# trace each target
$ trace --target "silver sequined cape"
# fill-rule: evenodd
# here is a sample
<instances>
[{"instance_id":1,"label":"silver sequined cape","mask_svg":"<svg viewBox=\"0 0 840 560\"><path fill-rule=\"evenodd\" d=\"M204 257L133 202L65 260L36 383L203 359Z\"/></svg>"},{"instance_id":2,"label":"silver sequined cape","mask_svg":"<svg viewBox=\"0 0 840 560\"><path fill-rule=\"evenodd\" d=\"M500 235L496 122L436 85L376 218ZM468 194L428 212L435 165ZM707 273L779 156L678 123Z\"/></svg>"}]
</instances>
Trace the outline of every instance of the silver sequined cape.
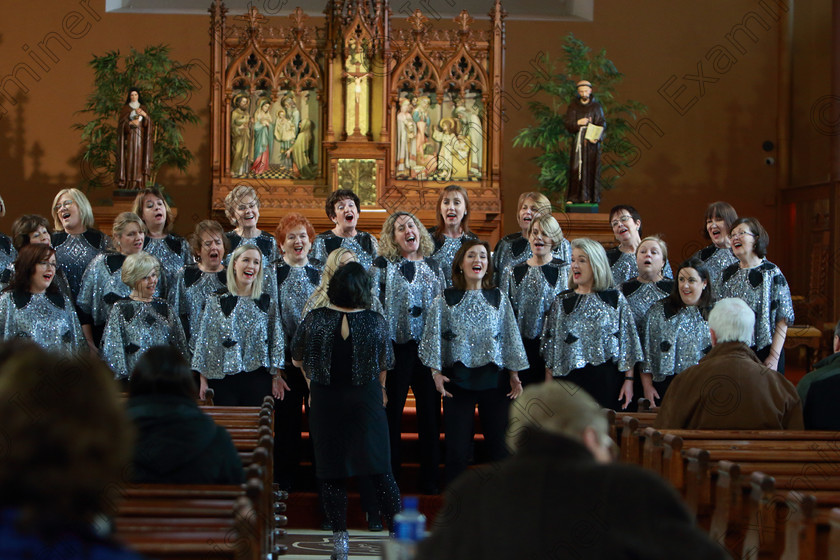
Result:
<instances>
[{"instance_id":1,"label":"silver sequined cape","mask_svg":"<svg viewBox=\"0 0 840 560\"><path fill-rule=\"evenodd\" d=\"M326 263L327 258L331 252L340 247L353 251L361 265L367 270L371 267L373 261L378 251L378 244L376 240L370 233L359 231L354 237L346 238L337 235L330 230L317 234L312 246L310 257L316 259L322 263Z\"/></svg>"},{"instance_id":2,"label":"silver sequined cape","mask_svg":"<svg viewBox=\"0 0 840 560\"><path fill-rule=\"evenodd\" d=\"M447 288L452 288L452 267L454 258L464 241L479 239L473 233L467 232L456 238L444 236L440 240L434 236L435 228L432 228L429 232L434 242L435 250L430 258L439 266L444 276Z\"/></svg>"},{"instance_id":3,"label":"silver sequined cape","mask_svg":"<svg viewBox=\"0 0 840 560\"><path fill-rule=\"evenodd\" d=\"M382 315L369 309L346 313L327 307L321 307L308 312L299 326L292 341L291 355L294 360L303 362L303 370L306 376L314 382L324 385L330 385L331 352L335 337L339 331L343 315L347 317L353 348L351 382L355 385L363 385L378 377L382 371L386 371L393 368L394 356L386 322Z\"/></svg>"},{"instance_id":4,"label":"silver sequined cape","mask_svg":"<svg viewBox=\"0 0 840 560\"><path fill-rule=\"evenodd\" d=\"M794 312L789 285L778 267L765 259L761 264L754 268L742 269L738 262L726 268L721 275L720 284L715 296L717 300L730 297L741 298L756 313L754 347L760 350L771 345L776 324L783 321L789 325L794 323Z\"/></svg>"},{"instance_id":5,"label":"silver sequined cape","mask_svg":"<svg viewBox=\"0 0 840 560\"><path fill-rule=\"evenodd\" d=\"M655 282L642 283L637 279L632 279L625 282L620 286L620 290L625 297L633 313L635 325L640 335L642 334L646 314L651 305L670 294L674 284L673 280L665 279Z\"/></svg>"},{"instance_id":6,"label":"silver sequined cape","mask_svg":"<svg viewBox=\"0 0 840 560\"><path fill-rule=\"evenodd\" d=\"M95 229L88 229L84 233L71 235L64 232L53 233L51 239L52 245L56 252L57 265L64 271L74 298L78 297L82 282L82 278L86 269L95 256L112 248L112 243L108 236Z\"/></svg>"},{"instance_id":7,"label":"silver sequined cape","mask_svg":"<svg viewBox=\"0 0 840 560\"><path fill-rule=\"evenodd\" d=\"M87 349L87 345L71 299L60 292L49 292L42 294L32 294L28 292L4 292L0 298L0 329L2 329L2 339L27 338L47 349L69 352L79 352Z\"/></svg>"},{"instance_id":8,"label":"silver sequined cape","mask_svg":"<svg viewBox=\"0 0 840 560\"><path fill-rule=\"evenodd\" d=\"M175 276L184 266L196 263L195 262L189 243L183 238L174 234L170 234L163 238L153 238L146 235L143 250L149 254L158 258L162 266L162 274L166 274L167 284L174 287L175 280Z\"/></svg>"},{"instance_id":9,"label":"silver sequined cape","mask_svg":"<svg viewBox=\"0 0 840 560\"><path fill-rule=\"evenodd\" d=\"M253 238L242 238L235 230L225 233L230 243L230 251L225 258L225 264L228 264L230 256L237 247L243 243L247 243L258 246L264 258L263 268L268 270L270 264L274 263L279 257L278 249L276 239L271 235L265 231L261 231L260 235Z\"/></svg>"},{"instance_id":10,"label":"silver sequined cape","mask_svg":"<svg viewBox=\"0 0 840 560\"><path fill-rule=\"evenodd\" d=\"M395 262L380 256L375 259L369 272L373 279L374 296L378 298L382 306L392 340L400 345L411 340L420 342L429 310L435 298L444 291L445 283L442 272L436 263L428 258L418 261L413 261L402 258Z\"/></svg>"},{"instance_id":11,"label":"silver sequined cape","mask_svg":"<svg viewBox=\"0 0 840 560\"><path fill-rule=\"evenodd\" d=\"M533 255L528 239L522 236L520 231L503 237L497 244L493 251L494 279L498 286L502 286L502 275L507 269L524 262ZM552 254L554 258L558 258L567 263L571 263L571 244L565 237L558 246L553 248Z\"/></svg>"},{"instance_id":12,"label":"silver sequined cape","mask_svg":"<svg viewBox=\"0 0 840 560\"><path fill-rule=\"evenodd\" d=\"M528 368L528 361L510 301L498 288L487 290L459 290L449 288L436 298L429 312L419 350L419 356L423 364L432 369L439 370L459 362L471 369L492 363L501 368L513 371L520 371Z\"/></svg>"},{"instance_id":13,"label":"silver sequined cape","mask_svg":"<svg viewBox=\"0 0 840 560\"><path fill-rule=\"evenodd\" d=\"M9 266L17 259L17 251L13 245L11 238L4 234L0 233L0 270Z\"/></svg>"},{"instance_id":14,"label":"silver sequined cape","mask_svg":"<svg viewBox=\"0 0 840 560\"><path fill-rule=\"evenodd\" d=\"M303 309L308 299L320 283L321 273L318 260L310 259L307 265L300 267L293 267L281 259L275 267L279 309L287 344L290 343L302 319Z\"/></svg>"},{"instance_id":15,"label":"silver sequined cape","mask_svg":"<svg viewBox=\"0 0 840 560\"><path fill-rule=\"evenodd\" d=\"M711 349L711 340L708 324L697 306L684 306L676 310L667 298L654 303L647 312L644 324L644 338L645 357L642 367L643 372L652 374L653 380L659 382L670 376L677 374L694 365Z\"/></svg>"},{"instance_id":16,"label":"silver sequined cape","mask_svg":"<svg viewBox=\"0 0 840 560\"><path fill-rule=\"evenodd\" d=\"M125 298L115 302L111 309L102 338L101 351L103 359L114 372L117 378L125 378L129 377L139 359L146 350L157 345L170 345L179 350L188 361L189 355L181 323L174 311L164 299L154 298L149 302L142 302Z\"/></svg>"},{"instance_id":17,"label":"silver sequined cape","mask_svg":"<svg viewBox=\"0 0 840 560\"><path fill-rule=\"evenodd\" d=\"M209 379L221 379L228 375L253 371L261 367L283 369L285 341L277 305L271 295L264 293L257 299L233 295L225 290L208 296L198 332L193 339L194 349L191 368Z\"/></svg>"},{"instance_id":18,"label":"silver sequined cape","mask_svg":"<svg viewBox=\"0 0 840 560\"><path fill-rule=\"evenodd\" d=\"M547 369L551 369L554 377L564 376L573 370L581 368L588 364L597 365L613 360L620 371L629 371L637 363L643 361L643 353L630 307L623 295L617 289L608 289L600 292L579 294L571 290L560 294L553 302L546 320L541 346Z\"/></svg>"},{"instance_id":19,"label":"silver sequined cape","mask_svg":"<svg viewBox=\"0 0 840 560\"><path fill-rule=\"evenodd\" d=\"M226 272L224 268L218 272L202 272L198 265L192 264L184 267L176 273L173 284L169 290L168 299L171 306L181 320L187 338L190 342L194 334L198 332L201 316L208 296L226 287Z\"/></svg>"},{"instance_id":20,"label":"silver sequined cape","mask_svg":"<svg viewBox=\"0 0 840 560\"><path fill-rule=\"evenodd\" d=\"M638 277L639 273L635 254L621 252L617 246L606 251L613 276L615 286L618 286L631 279ZM669 262L666 262L663 274L664 278L673 279L673 273Z\"/></svg>"},{"instance_id":21,"label":"silver sequined cape","mask_svg":"<svg viewBox=\"0 0 840 560\"><path fill-rule=\"evenodd\" d=\"M700 259L707 270L709 275L710 285L713 288L718 285L720 277L724 269L733 264L737 263L738 259L729 248L720 248L712 244L696 252L693 256Z\"/></svg>"},{"instance_id":22,"label":"silver sequined cape","mask_svg":"<svg viewBox=\"0 0 840 560\"><path fill-rule=\"evenodd\" d=\"M113 304L121 298L128 297L132 289L121 281L121 268L127 256L121 254L108 252L97 255L90 263L83 277L80 291L77 297L77 304L82 315L80 319L85 324L103 325L107 321ZM155 292L155 297L165 297L167 290L167 284L165 276L160 276Z\"/></svg>"},{"instance_id":23,"label":"silver sequined cape","mask_svg":"<svg viewBox=\"0 0 840 560\"><path fill-rule=\"evenodd\" d=\"M533 267L524 262L509 268L504 272L500 287L508 296L514 311L519 329L523 338L536 339L541 336L545 318L554 299L559 293L567 290L568 284L569 265L567 261L556 258L543 266Z\"/></svg>"}]
</instances>

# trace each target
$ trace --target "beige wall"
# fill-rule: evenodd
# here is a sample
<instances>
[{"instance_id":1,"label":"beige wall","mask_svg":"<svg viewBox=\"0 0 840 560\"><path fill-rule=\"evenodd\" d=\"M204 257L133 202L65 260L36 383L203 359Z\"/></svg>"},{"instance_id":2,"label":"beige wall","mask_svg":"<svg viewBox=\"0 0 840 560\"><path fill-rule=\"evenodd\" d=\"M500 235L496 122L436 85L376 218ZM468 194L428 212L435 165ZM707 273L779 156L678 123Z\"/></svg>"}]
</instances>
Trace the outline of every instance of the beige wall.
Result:
<instances>
[{"instance_id":1,"label":"beige wall","mask_svg":"<svg viewBox=\"0 0 840 560\"><path fill-rule=\"evenodd\" d=\"M511 207L519 193L536 187L529 151L511 147L514 134L531 122L526 99L513 80L541 51L559 57L562 37L571 31L593 48L603 47L626 77L620 94L648 105L647 119L661 131L661 138L650 126L634 144L640 149L637 162L620 180L617 189L603 196L602 210L618 203L633 203L642 213L645 233L663 232L670 244L673 261L700 247L703 210L708 203L722 198L731 202L742 215L756 215L775 237L775 167L765 165L762 141L776 139L779 23L771 16L790 0L714 0L695 2L598 0L593 23L508 22L506 40L506 114L503 161L506 231L515 229L515 213ZM1 27L0 77L10 74L18 63L28 64L37 74L37 80L21 71L15 75L31 90L15 105L5 99L0 107L0 191L9 206L9 216L0 221L0 230L8 231L14 216L26 212L47 213L56 189L79 180L79 134L70 127L84 118L74 113L83 106L94 76L87 65L93 54L161 43L170 44L173 56L181 61L196 60L205 68L209 58L208 34L209 16L105 15L102 0L76 1L48 0L4 11ZM806 93L793 99L800 113L831 83L827 74L830 0L817 0L795 24L794 78L808 84ZM187 127L186 142L197 158L188 174L168 173L158 179L171 190L181 214L175 229L182 234L208 213L208 147L205 126ZM817 181L827 173L827 140L801 119L795 119L793 180L802 184ZM190 103L203 119L208 116L208 77L199 70L194 77L200 87ZM54 38L47 43L59 61L42 58L49 70L42 70L29 55L51 33L60 34L69 51ZM751 13L761 18L748 21L756 41L738 32L731 43L727 35ZM670 104L658 91L672 75L677 78L668 91L687 86ZM696 73L699 62L707 79L715 80L700 94L697 83L683 76ZM716 71L712 61L723 52L731 53L731 62L718 58ZM685 107L693 98L697 101L681 115L673 104ZM7 81L5 91L15 93L17 88Z\"/></svg>"}]
</instances>

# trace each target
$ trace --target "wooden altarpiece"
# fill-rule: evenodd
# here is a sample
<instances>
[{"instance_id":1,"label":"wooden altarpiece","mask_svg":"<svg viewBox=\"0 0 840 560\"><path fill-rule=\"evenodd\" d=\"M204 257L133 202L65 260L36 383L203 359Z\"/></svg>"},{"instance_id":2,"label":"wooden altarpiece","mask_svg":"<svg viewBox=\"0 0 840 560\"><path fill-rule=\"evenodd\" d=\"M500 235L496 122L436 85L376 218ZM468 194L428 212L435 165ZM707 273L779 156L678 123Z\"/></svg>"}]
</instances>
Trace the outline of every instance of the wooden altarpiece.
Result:
<instances>
[{"instance_id":1,"label":"wooden altarpiece","mask_svg":"<svg viewBox=\"0 0 840 560\"><path fill-rule=\"evenodd\" d=\"M253 186L262 200L261 227L270 231L288 211L298 211L308 217L320 232L333 226L324 213L324 203L328 193L341 187L355 190L362 202L359 228L377 234L388 212L403 210L415 212L428 227L436 223L435 205L440 189L451 184L462 185L470 195L470 228L485 240L499 236L501 209L500 179L502 123L501 85L503 80L504 16L500 0L496 0L482 30L465 11L451 21L429 19L419 9L393 27L388 0L330 0L322 18L309 18L299 7L287 18L266 18L253 6L244 16L228 17L223 1L211 6L211 107L210 124L212 207L215 217L224 219L224 197L241 182Z\"/></svg>"}]
</instances>

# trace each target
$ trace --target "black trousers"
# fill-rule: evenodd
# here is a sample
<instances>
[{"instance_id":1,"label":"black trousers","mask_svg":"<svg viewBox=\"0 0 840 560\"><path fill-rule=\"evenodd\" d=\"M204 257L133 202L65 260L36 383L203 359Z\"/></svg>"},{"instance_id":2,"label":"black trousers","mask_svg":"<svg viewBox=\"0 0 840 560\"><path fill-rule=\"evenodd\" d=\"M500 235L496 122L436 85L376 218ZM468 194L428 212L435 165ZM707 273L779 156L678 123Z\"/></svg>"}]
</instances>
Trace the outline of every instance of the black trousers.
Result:
<instances>
[{"instance_id":1,"label":"black trousers","mask_svg":"<svg viewBox=\"0 0 840 560\"><path fill-rule=\"evenodd\" d=\"M477 405L482 430L490 461L497 461L505 458L508 454L505 438L508 420L508 411L510 400L506 395L510 389L502 386L480 391L465 389L452 383L446 383L446 389L454 396L443 398L446 451L445 469L447 484L451 482L467 469L472 449L475 410Z\"/></svg>"},{"instance_id":2,"label":"black trousers","mask_svg":"<svg viewBox=\"0 0 840 560\"><path fill-rule=\"evenodd\" d=\"M302 371L292 364L290 356L286 356L285 378L290 390L285 393L283 400L275 399L275 444L274 448L275 464L275 480L282 490L289 491L293 488L301 460L303 447L302 440L303 420L304 408L308 415L309 407L309 390Z\"/></svg>"},{"instance_id":3,"label":"black trousers","mask_svg":"<svg viewBox=\"0 0 840 560\"><path fill-rule=\"evenodd\" d=\"M622 387L624 374L620 371L614 362L611 360L597 366L588 364L581 368L573 370L564 377L557 379L564 379L578 385L597 401L601 407L622 411L618 398Z\"/></svg>"},{"instance_id":4,"label":"black trousers","mask_svg":"<svg viewBox=\"0 0 840 560\"><path fill-rule=\"evenodd\" d=\"M762 363L769 357L772 345L769 345L765 347L755 351L757 357ZM777 370L780 374L784 375L785 371L785 351L783 347L779 357Z\"/></svg>"},{"instance_id":5,"label":"black trousers","mask_svg":"<svg viewBox=\"0 0 840 560\"><path fill-rule=\"evenodd\" d=\"M523 343L529 365L528 369L519 372L518 374L524 388L531 384L541 383L545 381L545 362L540 353L540 338L534 339L523 338Z\"/></svg>"},{"instance_id":6,"label":"black trousers","mask_svg":"<svg viewBox=\"0 0 840 560\"><path fill-rule=\"evenodd\" d=\"M420 450L420 471L419 490L424 493L433 493L438 486L440 455L440 395L436 390L430 369L421 363L418 356L418 344L414 341L401 344L394 344L395 361L393 370L388 371L386 385L388 401L386 408L390 438L392 471L395 478L399 477L401 466L401 441L403 412L409 388L413 391L416 401L419 444Z\"/></svg>"},{"instance_id":7,"label":"black trousers","mask_svg":"<svg viewBox=\"0 0 840 560\"><path fill-rule=\"evenodd\" d=\"M208 386L214 390L214 403L218 406L262 406L264 398L272 394L272 376L266 368L262 367L257 370L228 375L221 379L208 379Z\"/></svg>"}]
</instances>

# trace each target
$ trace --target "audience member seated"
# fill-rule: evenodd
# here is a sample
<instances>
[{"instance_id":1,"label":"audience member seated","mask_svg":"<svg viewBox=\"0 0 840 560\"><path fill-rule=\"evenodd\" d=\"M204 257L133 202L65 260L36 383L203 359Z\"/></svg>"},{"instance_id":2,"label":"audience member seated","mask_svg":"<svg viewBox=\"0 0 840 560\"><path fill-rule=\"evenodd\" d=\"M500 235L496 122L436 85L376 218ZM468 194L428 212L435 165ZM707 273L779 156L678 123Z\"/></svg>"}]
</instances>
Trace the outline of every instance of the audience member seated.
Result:
<instances>
[{"instance_id":1,"label":"audience member seated","mask_svg":"<svg viewBox=\"0 0 840 560\"><path fill-rule=\"evenodd\" d=\"M687 369L674 379L665 397L655 423L656 428L683 429L709 429L782 430L803 429L802 406L794 386L776 371L764 366L750 347L754 332L755 314L744 301L736 298L725 298L716 303L709 316L709 329L713 348L698 364Z\"/></svg>"},{"instance_id":2,"label":"audience member seated","mask_svg":"<svg viewBox=\"0 0 840 560\"><path fill-rule=\"evenodd\" d=\"M656 475L632 465L611 463L612 440L608 436L608 423L602 410L593 398L569 381L556 381L528 386L510 408L508 443L514 451L513 455L497 464L468 471L448 487L443 509L436 519L430 536L420 544L417 559L462 558L502 559L517 558L585 558L590 560L644 558L724 559L725 552L698 530L675 491Z\"/></svg>"},{"instance_id":3,"label":"audience member seated","mask_svg":"<svg viewBox=\"0 0 840 560\"><path fill-rule=\"evenodd\" d=\"M7 560L40 559L85 560L140 560L139 556L96 532L95 528L113 511L121 481L120 476L130 457L133 432L118 400L112 374L101 362L53 353L26 344L4 362L0 378L0 527L0 558Z\"/></svg>"},{"instance_id":4,"label":"audience member seated","mask_svg":"<svg viewBox=\"0 0 840 560\"><path fill-rule=\"evenodd\" d=\"M200 410L196 402L198 390L189 366L176 348L169 346L156 346L148 350L139 360L130 377L129 386L128 414L138 431L133 462L133 481L139 483L206 484L238 484L244 482L244 471L239 457L228 432Z\"/></svg>"},{"instance_id":5,"label":"audience member seated","mask_svg":"<svg viewBox=\"0 0 840 560\"><path fill-rule=\"evenodd\" d=\"M815 369L801 379L796 388L802 402L805 428L819 430L835 430L840 429L840 409L837 405L840 395L840 321L835 328L833 342L833 354L817 363Z\"/></svg>"}]
</instances>

